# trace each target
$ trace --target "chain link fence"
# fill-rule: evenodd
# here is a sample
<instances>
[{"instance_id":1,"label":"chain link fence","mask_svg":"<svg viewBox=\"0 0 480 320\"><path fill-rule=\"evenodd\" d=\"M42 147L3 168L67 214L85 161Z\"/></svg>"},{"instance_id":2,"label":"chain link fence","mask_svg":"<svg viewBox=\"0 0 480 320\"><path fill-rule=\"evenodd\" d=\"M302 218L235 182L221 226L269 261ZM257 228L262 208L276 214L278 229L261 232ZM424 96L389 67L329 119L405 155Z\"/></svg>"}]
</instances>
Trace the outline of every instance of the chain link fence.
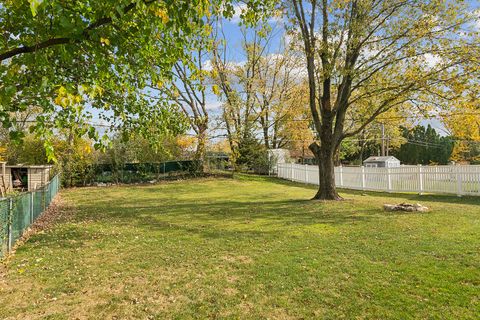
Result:
<instances>
[{"instance_id":1,"label":"chain link fence","mask_svg":"<svg viewBox=\"0 0 480 320\"><path fill-rule=\"evenodd\" d=\"M60 182L59 175L56 175L48 184L34 191L24 193L11 197L0 199L0 258L10 251L14 245L21 237L25 231L45 210L58 192L60 187Z\"/></svg>"}]
</instances>

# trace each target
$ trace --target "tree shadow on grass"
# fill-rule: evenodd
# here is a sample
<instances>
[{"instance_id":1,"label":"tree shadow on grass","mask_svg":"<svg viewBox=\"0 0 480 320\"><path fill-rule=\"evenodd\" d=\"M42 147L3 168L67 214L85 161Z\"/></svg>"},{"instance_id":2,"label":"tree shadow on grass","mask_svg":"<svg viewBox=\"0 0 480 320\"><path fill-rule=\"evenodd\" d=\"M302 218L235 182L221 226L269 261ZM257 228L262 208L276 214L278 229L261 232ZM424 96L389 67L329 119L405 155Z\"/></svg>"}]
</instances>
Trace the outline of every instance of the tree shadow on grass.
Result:
<instances>
[{"instance_id":1,"label":"tree shadow on grass","mask_svg":"<svg viewBox=\"0 0 480 320\"><path fill-rule=\"evenodd\" d=\"M407 200L411 202L438 202L455 204L478 205L480 206L480 196L465 196L459 197L455 195L437 194L432 194L404 193L392 193L376 191L367 191L339 188L338 187L339 192L348 200L348 195L352 195L359 196L363 195L380 198L399 198ZM308 189L316 190L319 186L295 182L274 177L263 177L263 180L280 185L294 187L301 187Z\"/></svg>"},{"instance_id":2,"label":"tree shadow on grass","mask_svg":"<svg viewBox=\"0 0 480 320\"><path fill-rule=\"evenodd\" d=\"M95 221L107 223L113 221L118 224L146 227L175 227L175 225L184 225L183 229L188 229L185 225L191 224L193 228L205 230L209 227L226 229L231 228L238 232L237 226L243 226L246 230L260 227L264 230L284 229L287 227L320 224L338 225L370 220L376 216L370 212L356 208L353 203L345 207L340 203L336 206L338 209L327 208L309 200L289 200L267 201L259 200L246 202L238 201L186 202L177 202L173 200L165 203L155 199L148 199L136 204L130 200L122 202L118 201L113 205L106 208L102 208L101 213L91 217ZM98 208L91 204L80 208L85 212L98 212ZM255 226L249 229L249 225Z\"/></svg>"}]
</instances>

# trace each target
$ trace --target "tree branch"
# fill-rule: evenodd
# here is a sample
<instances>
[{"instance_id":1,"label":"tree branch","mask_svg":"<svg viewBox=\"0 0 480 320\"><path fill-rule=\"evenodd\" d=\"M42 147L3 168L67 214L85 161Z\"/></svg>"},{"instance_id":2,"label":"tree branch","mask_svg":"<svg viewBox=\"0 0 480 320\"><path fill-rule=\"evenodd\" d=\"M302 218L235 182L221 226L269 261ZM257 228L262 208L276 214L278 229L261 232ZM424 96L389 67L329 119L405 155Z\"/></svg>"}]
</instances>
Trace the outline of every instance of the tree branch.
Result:
<instances>
[{"instance_id":1,"label":"tree branch","mask_svg":"<svg viewBox=\"0 0 480 320\"><path fill-rule=\"evenodd\" d=\"M32 45L18 47L7 51L0 54L0 61L2 61L24 53L32 53L42 49L54 46L72 43L73 42L80 42L81 40L76 39L72 36L68 37L56 37L46 40L38 42ZM103 17L87 26L82 32L81 34L84 39L88 39L90 31L91 31L105 25L112 23L112 17ZM136 2L132 2L127 6L123 9L123 15L129 12L135 8L137 4ZM146 5L151 4L157 0L144 1ZM118 12L116 16L119 16Z\"/></svg>"}]
</instances>

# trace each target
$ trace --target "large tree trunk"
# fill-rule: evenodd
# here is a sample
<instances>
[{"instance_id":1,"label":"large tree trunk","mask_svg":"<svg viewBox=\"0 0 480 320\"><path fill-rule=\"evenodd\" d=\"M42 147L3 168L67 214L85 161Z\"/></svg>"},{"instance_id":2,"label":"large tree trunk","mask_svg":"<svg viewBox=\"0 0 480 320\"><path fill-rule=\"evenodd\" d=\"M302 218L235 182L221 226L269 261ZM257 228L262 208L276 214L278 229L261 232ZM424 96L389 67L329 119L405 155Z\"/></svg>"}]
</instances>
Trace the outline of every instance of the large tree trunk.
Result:
<instances>
[{"instance_id":1,"label":"large tree trunk","mask_svg":"<svg viewBox=\"0 0 480 320\"><path fill-rule=\"evenodd\" d=\"M267 126L262 125L263 129L262 127L263 132L265 148L268 149L270 149L269 137L268 128Z\"/></svg>"},{"instance_id":2,"label":"large tree trunk","mask_svg":"<svg viewBox=\"0 0 480 320\"><path fill-rule=\"evenodd\" d=\"M310 144L309 148L313 153L318 161L319 173L319 188L317 194L313 198L313 200L342 200L342 197L336 192L335 178L334 167L335 169L334 161L336 150L335 146L328 142L319 146L317 143Z\"/></svg>"}]
</instances>

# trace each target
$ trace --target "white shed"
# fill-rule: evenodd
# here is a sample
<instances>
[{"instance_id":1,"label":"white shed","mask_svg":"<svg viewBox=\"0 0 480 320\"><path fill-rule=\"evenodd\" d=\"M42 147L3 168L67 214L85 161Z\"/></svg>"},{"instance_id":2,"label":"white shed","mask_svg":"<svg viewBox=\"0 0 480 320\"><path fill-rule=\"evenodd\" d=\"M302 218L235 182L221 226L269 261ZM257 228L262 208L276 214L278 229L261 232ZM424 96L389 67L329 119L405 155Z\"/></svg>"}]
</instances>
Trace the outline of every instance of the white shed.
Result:
<instances>
[{"instance_id":1,"label":"white shed","mask_svg":"<svg viewBox=\"0 0 480 320\"><path fill-rule=\"evenodd\" d=\"M363 162L363 163L365 167L380 167L387 168L400 167L400 160L392 156L373 156L368 158Z\"/></svg>"},{"instance_id":2,"label":"white shed","mask_svg":"<svg viewBox=\"0 0 480 320\"><path fill-rule=\"evenodd\" d=\"M46 185L50 181L50 177L52 166L50 165L5 165L2 169L2 177L0 182L7 192L15 189L21 191L32 191Z\"/></svg>"},{"instance_id":3,"label":"white shed","mask_svg":"<svg viewBox=\"0 0 480 320\"><path fill-rule=\"evenodd\" d=\"M286 163L290 163L291 162L290 151L287 149L268 149L268 157L270 161L271 161L273 165Z\"/></svg>"}]
</instances>

